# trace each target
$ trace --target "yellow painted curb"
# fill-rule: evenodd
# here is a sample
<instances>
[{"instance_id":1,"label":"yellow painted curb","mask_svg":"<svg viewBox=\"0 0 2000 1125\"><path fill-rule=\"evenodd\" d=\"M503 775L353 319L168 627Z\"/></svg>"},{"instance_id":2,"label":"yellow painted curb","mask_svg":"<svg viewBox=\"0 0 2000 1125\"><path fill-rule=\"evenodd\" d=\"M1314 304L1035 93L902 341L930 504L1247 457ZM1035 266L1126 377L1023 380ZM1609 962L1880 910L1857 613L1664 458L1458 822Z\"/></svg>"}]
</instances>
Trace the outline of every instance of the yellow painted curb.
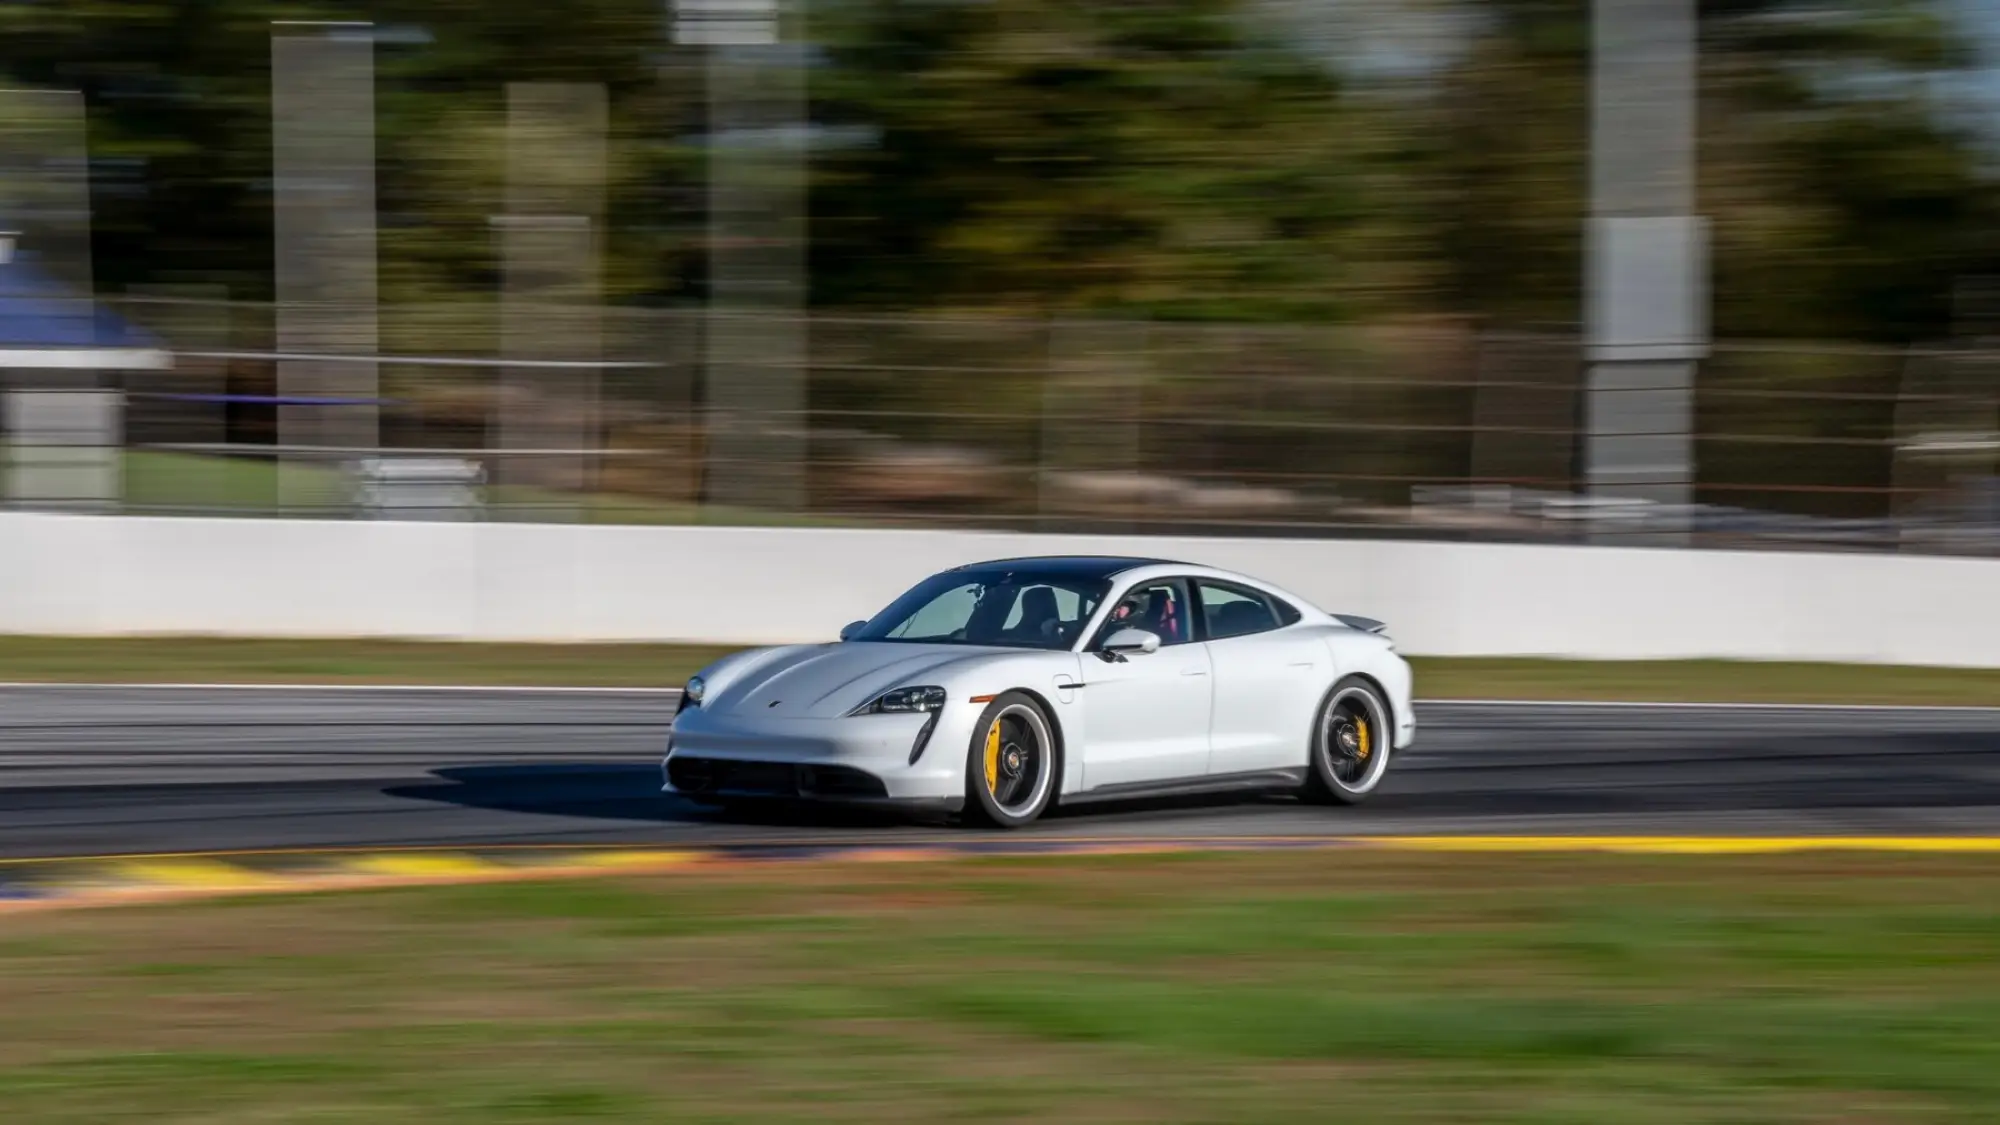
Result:
<instances>
[{"instance_id":1,"label":"yellow painted curb","mask_svg":"<svg viewBox=\"0 0 2000 1125\"><path fill-rule=\"evenodd\" d=\"M128 861L111 865L108 870L115 873L122 882L197 891L223 891L266 888L281 884L286 881L280 876L221 861L189 859Z\"/></svg>"},{"instance_id":2,"label":"yellow painted curb","mask_svg":"<svg viewBox=\"0 0 2000 1125\"><path fill-rule=\"evenodd\" d=\"M429 879L464 877L485 877L505 871L503 866L468 855L453 853L384 853L357 857L344 861L341 867L364 874Z\"/></svg>"},{"instance_id":3,"label":"yellow painted curb","mask_svg":"<svg viewBox=\"0 0 2000 1125\"><path fill-rule=\"evenodd\" d=\"M707 858L703 853L689 851L635 850L587 853L540 870L557 871L586 869L600 871L632 870L637 871L661 870L685 867L704 862Z\"/></svg>"},{"instance_id":4,"label":"yellow painted curb","mask_svg":"<svg viewBox=\"0 0 2000 1125\"><path fill-rule=\"evenodd\" d=\"M361 888L546 879L701 868L939 862L963 858L1037 858L1273 850L1319 851L1357 847L1417 853L1609 853L1671 855L1746 855L1815 852L2000 855L2000 837L1804 837L1385 835L1381 836L1253 837L1127 841L1040 837L1017 838L1018 847L993 850L979 846L994 839L968 840L961 846L935 841L833 847L819 854L763 856L697 848L530 846L485 849L291 850L282 852L74 858L10 861L0 867L0 912L94 906L242 894L311 892ZM285 860L285 870L259 869L251 860ZM45 868L49 877L19 881L14 875ZM514 863L497 856L538 857Z\"/></svg>"},{"instance_id":5,"label":"yellow painted curb","mask_svg":"<svg viewBox=\"0 0 2000 1125\"><path fill-rule=\"evenodd\" d=\"M1570 852L1608 851L1639 854L1768 854L1805 851L1851 851L1982 854L2000 853L2000 837L1690 837L1664 836L1399 836L1371 838L1347 838L1347 842L1399 850L1461 852Z\"/></svg>"}]
</instances>

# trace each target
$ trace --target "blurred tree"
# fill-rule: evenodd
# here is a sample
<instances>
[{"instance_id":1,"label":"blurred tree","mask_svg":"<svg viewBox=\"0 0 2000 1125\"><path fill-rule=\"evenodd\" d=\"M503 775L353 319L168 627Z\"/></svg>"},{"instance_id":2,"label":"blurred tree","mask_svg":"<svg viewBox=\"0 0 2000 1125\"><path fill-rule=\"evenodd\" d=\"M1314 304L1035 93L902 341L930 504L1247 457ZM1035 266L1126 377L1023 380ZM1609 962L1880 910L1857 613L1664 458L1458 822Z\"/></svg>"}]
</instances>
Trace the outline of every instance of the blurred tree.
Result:
<instances>
[{"instance_id":1,"label":"blurred tree","mask_svg":"<svg viewBox=\"0 0 2000 1125\"><path fill-rule=\"evenodd\" d=\"M1940 77L1977 65L1964 33L1937 4L1895 0L1827 7L1736 2L1716 6L1704 29L1705 79L1715 89L1705 113L1705 189L1718 220L1718 331L1740 335L1869 337L1894 340L1944 335L1950 331L1950 297L1960 276L1989 271L1995 259L1996 201L1985 139L1973 133L1944 104Z\"/></svg>"},{"instance_id":2,"label":"blurred tree","mask_svg":"<svg viewBox=\"0 0 2000 1125\"><path fill-rule=\"evenodd\" d=\"M1357 46L1308 41L1272 11L1310 21L1312 0L812 0L811 37L825 48L812 82L818 119L869 140L815 155L813 299L842 306L1116 312L1171 318L1317 320L1470 312L1503 323L1574 323L1579 313L1589 6L1587 0L1422 0L1454 39L1434 61L1387 79ZM1962 39L1933 0L1703 0L1702 210L1716 222L1716 331L1724 335L1914 338L1943 332L1955 279L1997 271L1995 186L1984 145L1940 105L1940 79L1968 66ZM490 293L496 276L490 216L501 207L505 86L514 81L598 81L611 91L612 173L607 291L621 300L698 296L702 194L700 52L667 45L664 0L377 0L365 13L394 35L379 48L383 293L392 302ZM356 18L352 6L323 0L66 0L0 6L0 72L12 83L84 89L93 108L99 283L222 282L243 297L267 295L270 275L269 36L273 18Z\"/></svg>"},{"instance_id":3,"label":"blurred tree","mask_svg":"<svg viewBox=\"0 0 2000 1125\"><path fill-rule=\"evenodd\" d=\"M84 91L89 107L98 285L104 289L137 282L217 281L254 296L269 290L269 6L228 0L67 0L56 4L0 4L0 72L9 83Z\"/></svg>"},{"instance_id":4,"label":"blurred tree","mask_svg":"<svg viewBox=\"0 0 2000 1125\"><path fill-rule=\"evenodd\" d=\"M665 45L667 6L660 0L567 0L563 4L485 3L478 0L381 0L374 15L381 22L423 29L421 47L383 52L381 117L385 288L407 299L445 300L488 291L498 284L497 242L489 220L506 209L507 86L519 82L601 83L609 94L608 236L601 243L605 258L605 292L614 300L681 297L698 257L699 156L679 142L702 118L699 79L686 56Z\"/></svg>"},{"instance_id":5,"label":"blurred tree","mask_svg":"<svg viewBox=\"0 0 2000 1125\"><path fill-rule=\"evenodd\" d=\"M1238 0L1142 0L1092 5L1046 0L978 4L856 0L814 27L827 44L832 65L815 92L826 120L874 129L879 144L826 163L815 217L814 282L827 300L892 306L931 303L1030 310L1121 310L1165 317L1312 319L1386 309L1426 287L1426 249L1384 173L1408 139L1343 91L1335 75L1303 54L1260 39Z\"/></svg>"},{"instance_id":6,"label":"blurred tree","mask_svg":"<svg viewBox=\"0 0 2000 1125\"><path fill-rule=\"evenodd\" d=\"M667 65L661 50L664 10L657 0L572 0L560 5L433 0L385 0L358 14L347 5L240 0L66 0L59 4L0 5L0 73L14 83L84 90L91 106L100 285L110 290L141 282L194 281L226 284L239 298L268 298L270 289L271 175L270 42L273 20L372 18L383 32L378 49L378 186L384 299L409 301L490 289L497 274L489 216L502 209L506 84L517 81L604 82L613 97L613 216L621 235L608 241L610 293L657 296L688 274L686 232L661 218L698 173L672 141L697 104L689 78Z\"/></svg>"},{"instance_id":7,"label":"blurred tree","mask_svg":"<svg viewBox=\"0 0 2000 1125\"><path fill-rule=\"evenodd\" d=\"M1996 196L1983 138L1964 131L1939 102L1940 77L1973 64L1960 35L1935 4L1910 0L1807 4L1778 0L1703 0L1701 33L1700 210L1714 222L1714 329L1719 336L1910 339L1947 331L1950 293L1958 276L1992 268ZM1450 273L1448 302L1505 321L1574 322L1580 314L1581 212L1587 203L1588 0L1483 0L1478 34L1422 113L1435 140L1435 181L1418 197L1442 206L1433 219Z\"/></svg>"}]
</instances>

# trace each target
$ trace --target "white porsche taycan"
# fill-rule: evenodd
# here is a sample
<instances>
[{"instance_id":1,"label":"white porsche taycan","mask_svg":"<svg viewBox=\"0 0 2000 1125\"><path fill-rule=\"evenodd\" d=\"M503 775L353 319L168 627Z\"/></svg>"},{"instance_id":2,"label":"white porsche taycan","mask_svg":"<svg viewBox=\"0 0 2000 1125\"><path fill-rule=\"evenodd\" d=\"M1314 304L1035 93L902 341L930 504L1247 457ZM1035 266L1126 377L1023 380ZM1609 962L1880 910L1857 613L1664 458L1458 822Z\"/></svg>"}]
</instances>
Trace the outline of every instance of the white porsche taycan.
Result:
<instances>
[{"instance_id":1,"label":"white porsche taycan","mask_svg":"<svg viewBox=\"0 0 2000 1125\"><path fill-rule=\"evenodd\" d=\"M1392 757L1414 739L1411 671L1376 620L1323 612L1282 589L1242 574L1146 558L1050 557L991 561L948 570L922 581L872 619L847 626L837 643L756 649L723 658L688 681L669 735L663 789L711 804L773 798L884 804L946 812L1000 827L1026 826L1053 805L1218 790L1289 790L1329 804L1360 802L1379 786Z\"/></svg>"}]
</instances>

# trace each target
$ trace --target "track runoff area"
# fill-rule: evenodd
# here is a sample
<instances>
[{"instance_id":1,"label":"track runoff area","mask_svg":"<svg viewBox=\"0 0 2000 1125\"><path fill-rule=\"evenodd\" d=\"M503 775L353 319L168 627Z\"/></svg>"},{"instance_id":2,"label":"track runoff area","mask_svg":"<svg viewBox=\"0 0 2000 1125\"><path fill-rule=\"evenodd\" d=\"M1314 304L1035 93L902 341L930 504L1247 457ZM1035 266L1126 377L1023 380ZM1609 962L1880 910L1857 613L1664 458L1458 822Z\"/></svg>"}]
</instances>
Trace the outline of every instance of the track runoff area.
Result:
<instances>
[{"instance_id":1,"label":"track runoff area","mask_svg":"<svg viewBox=\"0 0 2000 1125\"><path fill-rule=\"evenodd\" d=\"M1246 849L1755 854L1809 851L2000 853L2000 708L1425 701L1419 705L1420 738L1373 801L1336 811L1276 800L1198 800L1060 812L1019 833L963 831L807 809L753 822L731 819L658 793L658 748L678 695L665 690L0 684L0 909L31 909L177 897L801 863L907 861L978 855L1050 855Z\"/></svg>"}]
</instances>

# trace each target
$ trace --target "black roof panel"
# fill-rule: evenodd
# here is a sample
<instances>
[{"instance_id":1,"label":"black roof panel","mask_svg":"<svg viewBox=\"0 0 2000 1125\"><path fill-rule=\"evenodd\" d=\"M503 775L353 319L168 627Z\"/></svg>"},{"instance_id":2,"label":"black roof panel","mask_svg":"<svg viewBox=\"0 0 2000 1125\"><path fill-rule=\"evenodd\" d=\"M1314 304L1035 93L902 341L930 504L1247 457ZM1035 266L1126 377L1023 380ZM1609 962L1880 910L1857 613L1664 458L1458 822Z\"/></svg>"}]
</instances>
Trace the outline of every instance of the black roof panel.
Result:
<instances>
[{"instance_id":1,"label":"black roof panel","mask_svg":"<svg viewBox=\"0 0 2000 1125\"><path fill-rule=\"evenodd\" d=\"M1153 565L1184 565L1161 559L1109 556L1041 556L990 560L964 565L953 569L963 572L988 572L1002 570L1029 570L1052 575L1093 579L1109 578L1125 571Z\"/></svg>"}]
</instances>

